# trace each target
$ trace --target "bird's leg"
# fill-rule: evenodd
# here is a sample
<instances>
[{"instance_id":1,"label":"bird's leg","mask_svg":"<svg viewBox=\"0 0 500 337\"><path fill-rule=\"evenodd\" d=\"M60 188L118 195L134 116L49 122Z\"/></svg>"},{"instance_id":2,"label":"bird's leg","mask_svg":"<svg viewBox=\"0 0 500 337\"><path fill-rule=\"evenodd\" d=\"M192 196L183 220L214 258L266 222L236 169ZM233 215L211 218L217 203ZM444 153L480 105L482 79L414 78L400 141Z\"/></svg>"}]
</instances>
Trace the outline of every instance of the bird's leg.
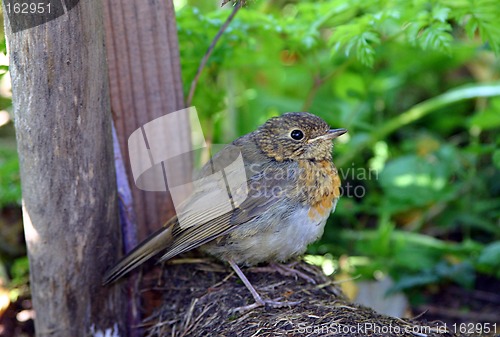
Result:
<instances>
[{"instance_id":1,"label":"bird's leg","mask_svg":"<svg viewBox=\"0 0 500 337\"><path fill-rule=\"evenodd\" d=\"M265 305L264 301L253 286L252 285L248 279L244 274L239 267L234 261L230 260L229 259L229 263L238 276L243 282L254 298L255 301L260 305Z\"/></svg>"},{"instance_id":2,"label":"bird's leg","mask_svg":"<svg viewBox=\"0 0 500 337\"><path fill-rule=\"evenodd\" d=\"M228 262L238 276L243 282L252 295L256 303L250 305L236 308L231 311L236 312L242 312L246 311L251 310L260 306L265 306L267 305L273 307L279 307L295 305L300 302L281 302L274 300L265 300L261 297L245 275L234 261L228 259Z\"/></svg>"}]
</instances>

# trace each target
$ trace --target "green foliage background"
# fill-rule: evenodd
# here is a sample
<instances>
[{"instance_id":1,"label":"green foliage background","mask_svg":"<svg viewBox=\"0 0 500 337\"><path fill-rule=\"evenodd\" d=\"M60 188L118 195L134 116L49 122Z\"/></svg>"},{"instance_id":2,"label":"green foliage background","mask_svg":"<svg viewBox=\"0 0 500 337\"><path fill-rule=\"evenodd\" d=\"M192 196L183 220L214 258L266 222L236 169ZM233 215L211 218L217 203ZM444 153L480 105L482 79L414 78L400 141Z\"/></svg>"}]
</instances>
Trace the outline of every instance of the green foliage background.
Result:
<instances>
[{"instance_id":1,"label":"green foliage background","mask_svg":"<svg viewBox=\"0 0 500 337\"><path fill-rule=\"evenodd\" d=\"M253 130L270 117L289 111L309 111L322 117L333 127L346 127L350 132L338 140L335 147L334 160L341 173L344 194L328 223L323 239L311 248L310 253L337 257L344 255L350 257L349 272L370 278L377 272L389 274L396 280L395 289L408 290L434 283L455 282L467 287L473 287L476 274L481 273L500 277L500 64L496 55L500 52L500 9L496 0L389 0L255 1L240 10L216 47L201 76L193 102L201 117L206 139L214 143L226 143ZM195 0L177 0L176 7L184 89L186 96L201 59L231 10L231 3L221 9L217 1ZM2 142L0 149L0 207L20 203L18 164L12 145ZM2 139L12 139L12 135L0 129ZM10 100L0 98L7 106Z\"/></svg>"},{"instance_id":2,"label":"green foliage background","mask_svg":"<svg viewBox=\"0 0 500 337\"><path fill-rule=\"evenodd\" d=\"M395 289L409 289L434 283L455 282L471 288L478 272L499 276L500 246L500 90L498 53L500 49L500 7L495 0L413 0L360 1L331 0L327 1L252 1L239 12L217 45L201 77L193 102L203 119L206 137L215 143L226 143L238 136L251 131L270 117L288 111L309 111L322 117L333 127L349 128L349 137L341 137L335 147L334 157L343 179L344 194L328 224L323 239L311 248L311 253L364 258L350 258L350 272L370 277L379 271L391 275L396 281ZM219 9L217 3L196 1L179 2L177 14L183 76L186 94L197 69L201 58L232 8Z\"/></svg>"}]
</instances>

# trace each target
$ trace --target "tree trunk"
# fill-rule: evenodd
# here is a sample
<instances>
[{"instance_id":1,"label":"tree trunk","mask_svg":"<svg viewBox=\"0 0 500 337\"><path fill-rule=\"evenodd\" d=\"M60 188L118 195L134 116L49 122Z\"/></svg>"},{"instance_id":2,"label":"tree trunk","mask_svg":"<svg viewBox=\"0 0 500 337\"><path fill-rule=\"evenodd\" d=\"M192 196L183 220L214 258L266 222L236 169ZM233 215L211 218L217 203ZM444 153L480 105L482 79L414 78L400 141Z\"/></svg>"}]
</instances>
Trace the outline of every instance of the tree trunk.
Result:
<instances>
[{"instance_id":1,"label":"tree trunk","mask_svg":"<svg viewBox=\"0 0 500 337\"><path fill-rule=\"evenodd\" d=\"M25 232L30 263L30 276L33 305L36 313L35 328L38 336L87 336L105 331L123 335L125 303L119 287L105 288L101 286L102 275L115 259L120 245L120 237L116 235L118 229L109 96L102 16L102 4L100 0L81 1L72 8L66 3L66 14L35 27L15 32L17 18L11 17L6 22L12 81L13 100L22 185Z\"/></svg>"},{"instance_id":2,"label":"tree trunk","mask_svg":"<svg viewBox=\"0 0 500 337\"><path fill-rule=\"evenodd\" d=\"M141 191L135 184L132 173L128 148L128 139L132 133L147 123L168 113L182 109L184 105L175 15L172 0L137 1L133 0L104 0L104 16L112 113L128 179L133 198L133 208L135 212L136 228L128 221L122 224L125 235L125 251L129 250L155 230L175 213L169 194L165 192ZM150 292L141 292L142 304L138 305L134 278L129 283L129 335L134 336L142 334L136 327L139 322L139 308L147 314L159 305L157 296L152 296ZM177 122L165 126L165 134L179 134L176 142L165 144L165 149L178 153L178 149L190 148L190 129L188 115L179 114L180 118ZM179 160L176 169L177 176L172 180L181 181L188 181L192 170L191 160ZM137 238L132 238L133 234L137 233Z\"/></svg>"},{"instance_id":3,"label":"tree trunk","mask_svg":"<svg viewBox=\"0 0 500 337\"><path fill-rule=\"evenodd\" d=\"M136 187L132 176L127 144L128 138L135 130L154 119L184 107L175 16L172 0L158 0L139 2L135 0L104 0L105 11L106 40L113 116L132 192L138 225L138 236L141 241L174 214L172 205L168 193L143 191ZM174 132L184 135L184 144L167 144L171 147L183 147L190 141L188 117L186 113L185 120L176 125L169 125L165 132ZM185 161L179 173L184 174L188 177L191 175L191 162Z\"/></svg>"}]
</instances>

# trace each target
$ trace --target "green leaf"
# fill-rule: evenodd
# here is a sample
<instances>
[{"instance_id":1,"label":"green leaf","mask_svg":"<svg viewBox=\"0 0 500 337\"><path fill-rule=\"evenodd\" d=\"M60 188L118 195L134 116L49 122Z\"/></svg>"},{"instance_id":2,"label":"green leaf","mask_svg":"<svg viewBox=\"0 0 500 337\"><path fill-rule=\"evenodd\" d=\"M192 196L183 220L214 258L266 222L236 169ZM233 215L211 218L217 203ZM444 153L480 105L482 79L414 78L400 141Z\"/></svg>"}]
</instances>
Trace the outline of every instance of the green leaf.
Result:
<instances>
[{"instance_id":1,"label":"green leaf","mask_svg":"<svg viewBox=\"0 0 500 337\"><path fill-rule=\"evenodd\" d=\"M451 264L442 260L433 266L428 266L431 268L422 269L420 273L404 276L396 282L391 292L410 288L420 286L436 283L443 281L454 281L466 288L470 288L474 285L475 276L474 269L470 262L466 261L458 264Z\"/></svg>"},{"instance_id":2,"label":"green leaf","mask_svg":"<svg viewBox=\"0 0 500 337\"><path fill-rule=\"evenodd\" d=\"M355 23L339 26L331 38L330 42L334 44L334 50L337 51L344 50L346 56L350 56L354 52L357 58L364 64L370 67L373 66L375 53L374 46L380 44L380 38L378 34L368 28L368 24L361 22L355 22Z\"/></svg>"},{"instance_id":3,"label":"green leaf","mask_svg":"<svg viewBox=\"0 0 500 337\"><path fill-rule=\"evenodd\" d=\"M398 280L390 291L391 293L402 290L416 287L436 283L439 281L439 277L437 275L429 273L421 274L405 276Z\"/></svg>"},{"instance_id":4,"label":"green leaf","mask_svg":"<svg viewBox=\"0 0 500 337\"><path fill-rule=\"evenodd\" d=\"M494 151L492 156L493 162L497 169L500 169L500 149L498 149Z\"/></svg>"},{"instance_id":5,"label":"green leaf","mask_svg":"<svg viewBox=\"0 0 500 337\"><path fill-rule=\"evenodd\" d=\"M451 43L453 39L452 35L450 34L451 30L451 26L447 23L435 23L424 29L421 33L420 40L420 44L424 50L434 49L435 50L440 50L449 52L450 50Z\"/></svg>"},{"instance_id":6,"label":"green leaf","mask_svg":"<svg viewBox=\"0 0 500 337\"><path fill-rule=\"evenodd\" d=\"M489 107L484 110L477 113L469 120L469 125L478 127L484 130L489 130L494 129L500 127L500 98L493 98L490 102Z\"/></svg>"},{"instance_id":7,"label":"green leaf","mask_svg":"<svg viewBox=\"0 0 500 337\"><path fill-rule=\"evenodd\" d=\"M481 271L490 274L494 275L500 278L500 240L492 243L485 247L479 256L477 260L477 268Z\"/></svg>"},{"instance_id":8,"label":"green leaf","mask_svg":"<svg viewBox=\"0 0 500 337\"><path fill-rule=\"evenodd\" d=\"M450 8L446 7L443 7L437 6L432 9L432 18L436 20L444 23L447 21L450 11L451 11Z\"/></svg>"},{"instance_id":9,"label":"green leaf","mask_svg":"<svg viewBox=\"0 0 500 337\"><path fill-rule=\"evenodd\" d=\"M12 284L15 285L25 284L28 281L29 277L29 261L27 256L22 256L24 257L17 258L14 262L11 268L12 280Z\"/></svg>"},{"instance_id":10,"label":"green leaf","mask_svg":"<svg viewBox=\"0 0 500 337\"><path fill-rule=\"evenodd\" d=\"M497 128L500 126L500 113L496 111L491 110L487 110L477 114L475 116L471 118L470 123L471 126L475 126L485 130L489 130Z\"/></svg>"},{"instance_id":11,"label":"green leaf","mask_svg":"<svg viewBox=\"0 0 500 337\"><path fill-rule=\"evenodd\" d=\"M6 74L9 70L9 66L5 65L0 65L0 76L2 76Z\"/></svg>"},{"instance_id":12,"label":"green leaf","mask_svg":"<svg viewBox=\"0 0 500 337\"><path fill-rule=\"evenodd\" d=\"M500 241L498 241L490 244L484 248L479 257L477 262L480 264L490 266L488 267L499 269L500 267Z\"/></svg>"},{"instance_id":13,"label":"green leaf","mask_svg":"<svg viewBox=\"0 0 500 337\"><path fill-rule=\"evenodd\" d=\"M497 0L469 0L466 4L462 1L455 3L451 0L447 0L449 8L454 8L457 17L463 24L465 30L470 38L474 38L477 31L483 40L488 42L491 48L496 54L500 53L500 20L497 19L500 17L500 7Z\"/></svg>"},{"instance_id":14,"label":"green leaf","mask_svg":"<svg viewBox=\"0 0 500 337\"><path fill-rule=\"evenodd\" d=\"M1 53L5 55L7 54L6 41L5 37L3 37L0 41L0 53Z\"/></svg>"},{"instance_id":15,"label":"green leaf","mask_svg":"<svg viewBox=\"0 0 500 337\"><path fill-rule=\"evenodd\" d=\"M338 97L345 100L351 100L355 99L357 101L365 98L367 89L366 84L363 77L359 74L354 72L346 72L338 76L337 80L333 84L333 93Z\"/></svg>"},{"instance_id":16,"label":"green leaf","mask_svg":"<svg viewBox=\"0 0 500 337\"><path fill-rule=\"evenodd\" d=\"M454 169L453 157L455 158L453 149L447 146L442 146L434 155L427 157L422 157L415 155L409 155L398 158L387 163L384 169L380 174L379 181L387 197L387 203L393 211L404 210L404 208L419 207L443 200L446 200L453 191L453 188L447 183Z\"/></svg>"},{"instance_id":17,"label":"green leaf","mask_svg":"<svg viewBox=\"0 0 500 337\"><path fill-rule=\"evenodd\" d=\"M0 207L4 206L4 205L20 203L21 199L21 192L19 170L19 163L17 153L14 149L2 148L0 146Z\"/></svg>"}]
</instances>

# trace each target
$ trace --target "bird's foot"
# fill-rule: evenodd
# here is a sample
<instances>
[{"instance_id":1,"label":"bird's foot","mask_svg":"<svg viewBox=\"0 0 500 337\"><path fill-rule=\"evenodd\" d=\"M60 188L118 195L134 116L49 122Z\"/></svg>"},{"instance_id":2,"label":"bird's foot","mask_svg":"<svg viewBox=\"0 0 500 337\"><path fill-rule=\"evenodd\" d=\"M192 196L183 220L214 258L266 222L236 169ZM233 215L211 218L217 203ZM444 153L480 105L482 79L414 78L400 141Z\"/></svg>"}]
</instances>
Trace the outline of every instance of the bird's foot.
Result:
<instances>
[{"instance_id":1,"label":"bird's foot","mask_svg":"<svg viewBox=\"0 0 500 337\"><path fill-rule=\"evenodd\" d=\"M250 292L255 301L253 304L232 309L229 313L241 313L255 309L262 306L266 307L277 308L296 305L301 302L280 302L278 298L274 300L264 300L259 294L238 266L231 259L228 262Z\"/></svg>"}]
</instances>

